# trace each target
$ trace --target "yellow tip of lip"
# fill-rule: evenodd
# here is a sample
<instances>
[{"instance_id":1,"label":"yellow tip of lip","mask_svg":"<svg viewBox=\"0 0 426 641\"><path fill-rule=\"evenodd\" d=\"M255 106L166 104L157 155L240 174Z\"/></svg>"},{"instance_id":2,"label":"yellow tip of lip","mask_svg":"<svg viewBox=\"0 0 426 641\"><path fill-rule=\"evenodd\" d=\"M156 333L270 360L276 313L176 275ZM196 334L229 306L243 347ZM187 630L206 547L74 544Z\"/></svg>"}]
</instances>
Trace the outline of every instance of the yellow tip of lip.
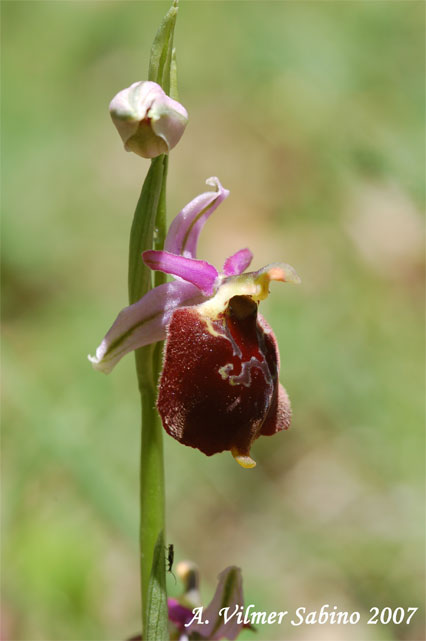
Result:
<instances>
[{"instance_id":1,"label":"yellow tip of lip","mask_svg":"<svg viewBox=\"0 0 426 641\"><path fill-rule=\"evenodd\" d=\"M243 468L248 469L252 468L256 466L256 462L249 456L241 454L237 451L237 450L233 449L231 451L232 455L238 464L242 466Z\"/></svg>"}]
</instances>

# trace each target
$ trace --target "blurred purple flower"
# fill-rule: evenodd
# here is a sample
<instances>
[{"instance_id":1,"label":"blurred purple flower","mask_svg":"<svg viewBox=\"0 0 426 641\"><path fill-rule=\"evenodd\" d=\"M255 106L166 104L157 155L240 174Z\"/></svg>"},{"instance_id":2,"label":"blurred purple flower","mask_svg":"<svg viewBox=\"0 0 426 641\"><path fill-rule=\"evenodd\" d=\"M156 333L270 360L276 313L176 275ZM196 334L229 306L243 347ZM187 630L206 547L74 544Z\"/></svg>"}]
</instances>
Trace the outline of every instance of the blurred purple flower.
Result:
<instances>
[{"instance_id":1,"label":"blurred purple flower","mask_svg":"<svg viewBox=\"0 0 426 641\"><path fill-rule=\"evenodd\" d=\"M173 624L177 632L172 638L182 641L194 639L204 639L210 641L218 641L222 639L234 640L244 627L252 627L242 621L242 616L237 617L231 613L242 611L244 605L241 570L234 566L229 566L219 574L217 587L211 603L205 608L201 608L198 590L198 570L194 564L184 561L177 565L177 572L184 582L185 586L185 592L181 599L168 598L169 619Z\"/></svg>"},{"instance_id":2,"label":"blurred purple flower","mask_svg":"<svg viewBox=\"0 0 426 641\"><path fill-rule=\"evenodd\" d=\"M198 568L192 561L181 561L175 570L185 586L181 598L167 598L170 637L171 641L218 641L222 639L235 640L243 628L255 629L250 623L244 622L244 603L242 585L242 577L240 568L233 566L229 566L218 575L218 584L213 598L208 606L202 608L199 590L199 573ZM136 635L127 641L142 641L143 635Z\"/></svg>"},{"instance_id":3,"label":"blurred purple flower","mask_svg":"<svg viewBox=\"0 0 426 641\"><path fill-rule=\"evenodd\" d=\"M168 605L168 612L169 620L173 622L179 630L185 630L185 624L188 624L194 616L192 610L180 604L178 600L170 597L167 601Z\"/></svg>"}]
</instances>

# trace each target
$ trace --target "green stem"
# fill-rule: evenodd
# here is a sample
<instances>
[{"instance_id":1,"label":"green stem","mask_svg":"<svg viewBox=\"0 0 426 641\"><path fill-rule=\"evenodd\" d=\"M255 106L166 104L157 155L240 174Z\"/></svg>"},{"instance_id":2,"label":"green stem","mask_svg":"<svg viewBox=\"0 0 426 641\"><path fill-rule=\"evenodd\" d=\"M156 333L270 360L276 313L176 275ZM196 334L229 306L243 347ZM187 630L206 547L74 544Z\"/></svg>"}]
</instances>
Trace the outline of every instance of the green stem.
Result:
<instances>
[{"instance_id":1,"label":"green stem","mask_svg":"<svg viewBox=\"0 0 426 641\"><path fill-rule=\"evenodd\" d=\"M168 637L168 625L164 555L160 549L165 533L165 490L162 428L156 408L157 384L160 373L162 344L158 343L135 351L137 376L142 406L142 418L140 468L140 558L143 635L144 641L166 641ZM143 251L152 248L163 249L166 232L166 186L168 158L165 154L152 160L136 209L130 235L128 284L130 305L134 303L147 293L152 285L151 273L140 258ZM149 71L149 80L159 83L168 94L172 83L176 92L176 68L171 72L173 40L177 11L177 0L173 0L173 4L164 18L157 32L151 52ZM155 276L155 286L165 282L165 275L157 272ZM153 567L154 558L158 559Z\"/></svg>"},{"instance_id":2,"label":"green stem","mask_svg":"<svg viewBox=\"0 0 426 641\"><path fill-rule=\"evenodd\" d=\"M140 472L140 562L143 630L147 630L148 618L148 587L151 574L154 549L159 533L165 530L165 492L162 429L156 409L156 386L159 374L158 346L148 346L135 351L138 385L141 397L142 413ZM141 259L141 255L144 250L152 248L155 229L160 225L161 231L155 234L164 238L165 228L165 194L167 167L167 156L160 156L152 161L150 169L145 180L135 213L130 236L129 263L129 298L132 305L151 288L151 275Z\"/></svg>"},{"instance_id":3,"label":"green stem","mask_svg":"<svg viewBox=\"0 0 426 641\"><path fill-rule=\"evenodd\" d=\"M135 351L136 367L142 407L141 453L140 460L140 560L143 630L147 629L148 586L151 574L154 548L160 532L165 533L165 486L163 452L162 427L156 408L157 382L160 374L162 343L152 346L148 346ZM155 247L163 248L166 229L166 185L168 156L161 156L161 171L159 170L160 160L156 159L151 163L152 177L148 174L146 183L149 196L148 204L156 211L155 222L155 233L153 227L148 236L155 237ZM139 242L135 250L131 241L131 250L129 256L129 290L137 300L139 289L135 284L135 279L130 277L130 270L134 270L132 257L136 252L139 256L145 248ZM131 234L140 239L141 225L138 221L137 208ZM165 282L165 274L156 272L155 285ZM144 284L146 271L139 271L136 282ZM143 189L140 201L145 202ZM138 264L143 264L140 259Z\"/></svg>"},{"instance_id":4,"label":"green stem","mask_svg":"<svg viewBox=\"0 0 426 641\"><path fill-rule=\"evenodd\" d=\"M164 474L162 428L155 408L156 396L156 390L146 388L141 393L142 413L141 458L140 481L140 547L143 630L147 630L148 626L148 589L151 572L154 550L159 533L165 529L165 505Z\"/></svg>"}]
</instances>

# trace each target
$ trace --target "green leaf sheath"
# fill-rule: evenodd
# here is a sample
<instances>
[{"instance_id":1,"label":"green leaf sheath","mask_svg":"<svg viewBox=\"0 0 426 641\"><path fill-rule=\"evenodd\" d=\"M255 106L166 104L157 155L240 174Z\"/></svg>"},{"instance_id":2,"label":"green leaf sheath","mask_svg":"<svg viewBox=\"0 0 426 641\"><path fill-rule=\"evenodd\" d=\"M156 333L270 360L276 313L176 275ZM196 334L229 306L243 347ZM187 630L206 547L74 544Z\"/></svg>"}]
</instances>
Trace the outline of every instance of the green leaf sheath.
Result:
<instances>
[{"instance_id":1,"label":"green leaf sheath","mask_svg":"<svg viewBox=\"0 0 426 641\"><path fill-rule=\"evenodd\" d=\"M165 518L163 445L162 436L162 428L158 414L155 408L156 388L144 388L141 394L142 406L142 426L140 489L140 501L141 509L140 530L141 580L143 615L143 631L149 629L152 621L163 621L162 630L167 629L168 622L167 599L165 584L165 568L159 565L156 571L157 575L162 572L164 576L159 584L164 592L163 599L149 602L149 581L153 564L154 548L160 532L164 532ZM165 641L170 637L166 636L157 636L155 641ZM162 553L165 558L164 547Z\"/></svg>"},{"instance_id":2,"label":"green leaf sheath","mask_svg":"<svg viewBox=\"0 0 426 641\"><path fill-rule=\"evenodd\" d=\"M148 602L148 609L150 613L144 635L144 641L157 641L160 639L168 639L168 622L162 617L158 615L165 609L167 610L167 601L165 579L165 544L163 531L161 531L157 539L154 550L152 569L149 582L147 598Z\"/></svg>"},{"instance_id":3,"label":"green leaf sheath","mask_svg":"<svg viewBox=\"0 0 426 641\"><path fill-rule=\"evenodd\" d=\"M163 249L165 241L167 224L166 219L166 187L168 167L168 156L164 155L163 174L163 181L157 211L154 235L154 249ZM154 281L154 285L157 286L165 282L166 282L166 273L159 271L155 271L153 275Z\"/></svg>"},{"instance_id":4,"label":"green leaf sheath","mask_svg":"<svg viewBox=\"0 0 426 641\"><path fill-rule=\"evenodd\" d=\"M135 353L137 374L142 406L141 462L140 479L140 553L143 637L145 641L165 641L169 640L164 548L165 515L164 462L161 424L156 407L157 383L161 367L161 344L140 348ZM141 253L150 248L163 249L166 232L166 187L168 156L162 155L153 159L144 183L136 209L130 234L128 287L130 304L134 303L147 293L152 285L151 271L143 264ZM171 87L177 92L175 58L173 52L173 38L177 12L177 1L175 0L159 27L152 47L149 68L149 80L157 82L168 95ZM165 275L157 271L154 277L155 286L165 282ZM173 81L170 73L173 66Z\"/></svg>"},{"instance_id":5,"label":"green leaf sheath","mask_svg":"<svg viewBox=\"0 0 426 641\"><path fill-rule=\"evenodd\" d=\"M143 185L142 191L135 212L130 235L129 252L129 269L128 278L129 300L131 305L146 294L151 287L151 271L144 264L141 256L142 252L148 249L152 249L154 232L161 194L165 191L165 173L166 157L161 155L151 161L151 165Z\"/></svg>"}]
</instances>

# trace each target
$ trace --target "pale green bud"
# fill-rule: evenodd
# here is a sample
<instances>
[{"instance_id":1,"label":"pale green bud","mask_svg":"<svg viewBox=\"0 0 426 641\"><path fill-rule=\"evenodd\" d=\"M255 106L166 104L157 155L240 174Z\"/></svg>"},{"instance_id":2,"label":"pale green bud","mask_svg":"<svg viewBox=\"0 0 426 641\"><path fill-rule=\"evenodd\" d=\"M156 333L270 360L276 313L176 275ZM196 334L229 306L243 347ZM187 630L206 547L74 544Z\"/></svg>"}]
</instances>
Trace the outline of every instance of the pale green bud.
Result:
<instances>
[{"instance_id":1,"label":"pale green bud","mask_svg":"<svg viewBox=\"0 0 426 641\"><path fill-rule=\"evenodd\" d=\"M130 87L119 92L111 102L109 108L112 119L124 143L125 150L133 152L145 158L153 158L163 153L167 153L177 144L181 137L188 121L188 115L186 109L178 102L170 98L157 83L146 81L133 83Z\"/></svg>"}]
</instances>

